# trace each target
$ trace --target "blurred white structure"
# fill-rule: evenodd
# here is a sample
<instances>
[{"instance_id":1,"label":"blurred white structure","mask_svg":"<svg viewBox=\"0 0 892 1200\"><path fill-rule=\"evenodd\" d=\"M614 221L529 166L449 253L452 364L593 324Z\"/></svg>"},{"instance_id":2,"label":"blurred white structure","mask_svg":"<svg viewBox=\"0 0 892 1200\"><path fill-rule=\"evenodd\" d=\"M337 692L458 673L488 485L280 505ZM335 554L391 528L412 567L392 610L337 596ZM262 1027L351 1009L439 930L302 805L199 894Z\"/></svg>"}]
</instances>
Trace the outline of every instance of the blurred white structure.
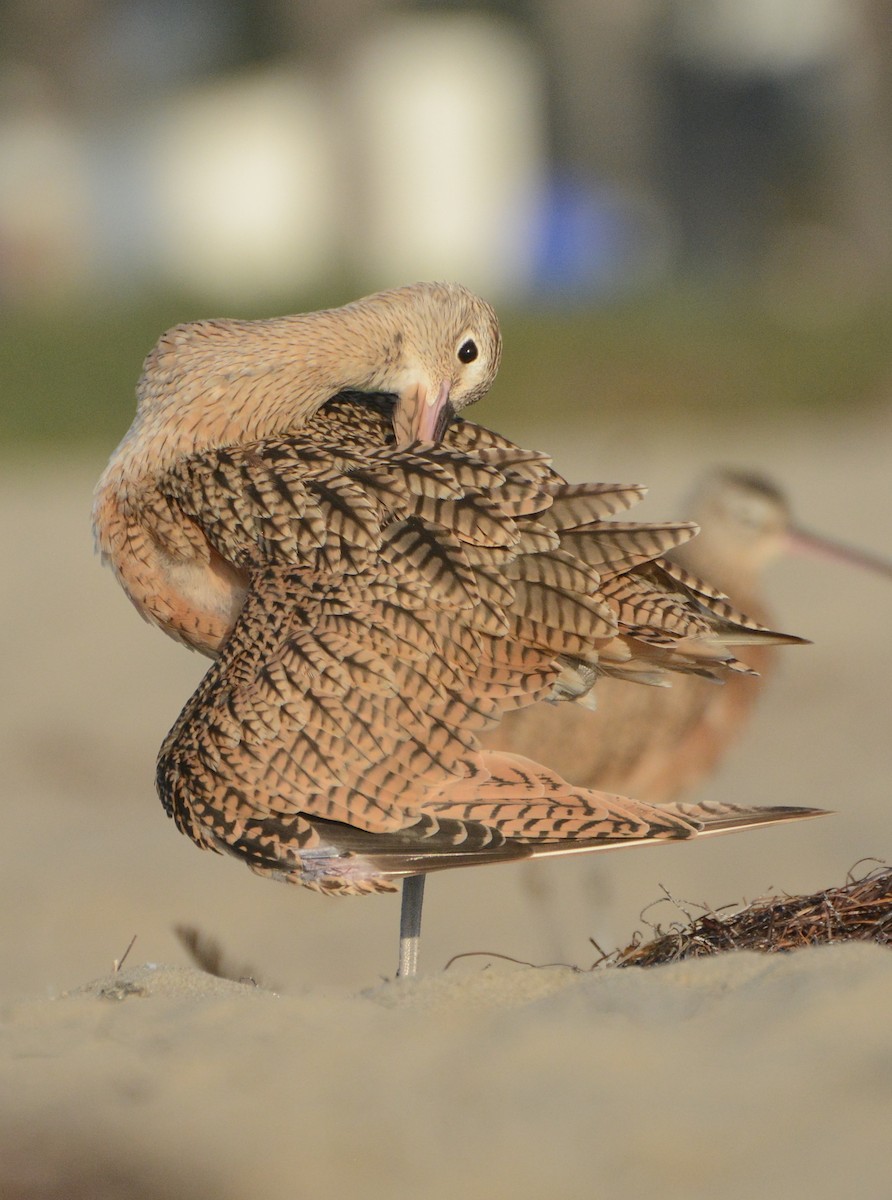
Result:
<instances>
[{"instance_id":1,"label":"blurred white structure","mask_svg":"<svg viewBox=\"0 0 892 1200\"><path fill-rule=\"evenodd\" d=\"M350 257L362 280L375 287L422 278L457 278L496 300L528 282L532 266L531 228L544 184L546 161L543 84L537 60L527 41L509 24L480 14L429 14L393 17L353 46L342 77L348 169L351 173Z\"/></svg>"},{"instance_id":2,"label":"blurred white structure","mask_svg":"<svg viewBox=\"0 0 892 1200\"><path fill-rule=\"evenodd\" d=\"M546 157L542 78L531 48L510 25L477 14L392 17L350 48L339 71L322 82L308 72L284 66L234 78L172 97L150 121L144 154L151 260L166 282L219 303L251 301L312 290L333 274L346 274L371 289L421 278L457 278L497 299L529 285L535 248L533 225L544 185Z\"/></svg>"},{"instance_id":3,"label":"blurred white structure","mask_svg":"<svg viewBox=\"0 0 892 1200\"><path fill-rule=\"evenodd\" d=\"M311 78L289 68L280 67L218 83L176 98L157 116L147 150L158 267L169 283L224 302L243 302L319 285L337 259L341 226L335 134L319 88Z\"/></svg>"},{"instance_id":4,"label":"blurred white structure","mask_svg":"<svg viewBox=\"0 0 892 1200\"><path fill-rule=\"evenodd\" d=\"M0 304L127 294L162 285L185 291L210 309L249 312L422 278L459 278L493 300L584 302L653 285L674 271L712 280L767 279L768 305L781 316L794 305L805 323L849 312L892 279L892 79L888 4L821 0L536 0L517 6L518 19L426 1L413 10L388 0L308 0L264 6L221 5L218 0L127 0L97 4L12 5L0 51ZM238 62L267 63L232 75Z\"/></svg>"},{"instance_id":5,"label":"blurred white structure","mask_svg":"<svg viewBox=\"0 0 892 1200\"><path fill-rule=\"evenodd\" d=\"M53 109L39 78L22 70L15 78L4 77L6 105L0 106L0 300L14 304L61 296L90 282L94 274L95 233L91 218L91 182L83 136L75 124Z\"/></svg>"}]
</instances>

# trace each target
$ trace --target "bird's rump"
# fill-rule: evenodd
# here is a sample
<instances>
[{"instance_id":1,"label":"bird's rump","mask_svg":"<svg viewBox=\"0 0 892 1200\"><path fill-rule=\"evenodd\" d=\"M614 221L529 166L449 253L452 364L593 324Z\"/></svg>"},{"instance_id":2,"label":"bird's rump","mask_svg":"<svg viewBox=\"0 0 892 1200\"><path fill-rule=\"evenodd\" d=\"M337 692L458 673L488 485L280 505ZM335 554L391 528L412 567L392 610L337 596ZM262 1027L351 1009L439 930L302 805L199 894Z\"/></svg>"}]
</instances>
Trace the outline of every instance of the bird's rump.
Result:
<instances>
[{"instance_id":1,"label":"bird's rump","mask_svg":"<svg viewBox=\"0 0 892 1200\"><path fill-rule=\"evenodd\" d=\"M640 497L640 488L566 484L542 455L530 453L476 425L457 420L439 445L394 446L386 414L346 397L331 402L295 434L196 454L180 462L158 482L159 502L174 505L248 581L247 598L232 633L162 747L157 779L166 808L199 844L240 854L251 866L329 890L365 891L411 872L529 854L536 845L615 843L691 835L697 827L679 812L656 815L650 806L571 788L552 772L513 756L481 752L478 737L514 706L585 693L601 670L628 671L641 659L651 675L694 668L719 675L734 662L724 643L740 636L776 637L733 612L724 597L651 562L694 532L690 525L615 523L606 519Z\"/></svg>"}]
</instances>

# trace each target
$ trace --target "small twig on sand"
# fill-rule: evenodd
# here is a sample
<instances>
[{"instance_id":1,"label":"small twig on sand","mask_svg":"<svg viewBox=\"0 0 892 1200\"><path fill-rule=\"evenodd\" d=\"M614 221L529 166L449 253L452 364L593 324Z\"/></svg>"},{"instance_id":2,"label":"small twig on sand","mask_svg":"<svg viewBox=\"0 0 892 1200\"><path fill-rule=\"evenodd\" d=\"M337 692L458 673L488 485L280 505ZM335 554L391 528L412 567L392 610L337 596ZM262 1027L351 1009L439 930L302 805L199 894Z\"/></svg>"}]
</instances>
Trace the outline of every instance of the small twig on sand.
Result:
<instances>
[{"instance_id":1,"label":"small twig on sand","mask_svg":"<svg viewBox=\"0 0 892 1200\"><path fill-rule=\"evenodd\" d=\"M136 933L132 937L120 959L113 959L113 973L117 974L120 970L129 954L137 938Z\"/></svg>"},{"instance_id":2,"label":"small twig on sand","mask_svg":"<svg viewBox=\"0 0 892 1200\"><path fill-rule=\"evenodd\" d=\"M461 959L473 957L484 957L497 959L533 969L543 969L551 967L562 967L578 973L582 973L585 969L570 963L562 962L552 962L538 964L519 959L503 953L486 951L467 951L453 955L444 966L444 971L449 969L454 963Z\"/></svg>"}]
</instances>

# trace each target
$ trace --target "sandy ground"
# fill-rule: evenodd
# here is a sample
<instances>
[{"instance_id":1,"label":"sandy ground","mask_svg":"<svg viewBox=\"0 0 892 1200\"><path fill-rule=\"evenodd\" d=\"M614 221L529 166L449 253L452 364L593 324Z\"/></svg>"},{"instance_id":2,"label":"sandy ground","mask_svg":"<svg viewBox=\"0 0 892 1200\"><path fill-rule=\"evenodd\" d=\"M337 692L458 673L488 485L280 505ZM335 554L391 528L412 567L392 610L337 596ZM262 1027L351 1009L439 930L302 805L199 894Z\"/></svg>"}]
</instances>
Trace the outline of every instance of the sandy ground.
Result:
<instances>
[{"instance_id":1,"label":"sandy ground","mask_svg":"<svg viewBox=\"0 0 892 1200\"><path fill-rule=\"evenodd\" d=\"M421 981L394 985L398 898L335 901L258 879L236 862L196 850L163 815L151 781L156 747L203 670L202 661L143 625L91 555L87 511L100 456L93 461L6 465L0 479L0 526L6 559L0 602L4 838L0 847L0 898L5 916L0 954L0 1196L24 1197L310 1197L326 1191L367 1196L705 1197L892 1195L892 1165L883 1150L892 1104L892 957L874 946L832 947L775 959L739 955L645 972L534 970L474 957L443 968L455 953L489 950L539 964L560 961L588 967L597 956L591 937L610 950L643 926L638 914L665 890L673 897L645 914L666 924L702 901L716 907L778 889L798 893L836 884L865 855L892 861L890 583L816 563L780 563L769 588L781 626L814 639L814 647L790 649L752 727L706 792L731 801L823 805L835 817L685 846L518 867L452 872L428 883ZM681 517L683 482L714 461L762 467L786 483L804 523L892 556L892 416L864 421L705 432L682 440L652 426L597 437L507 430L552 450L566 474L651 483L650 514ZM193 969L173 930L180 922L212 935L260 986L220 982ZM122 972L109 975L134 933L138 937Z\"/></svg>"}]
</instances>

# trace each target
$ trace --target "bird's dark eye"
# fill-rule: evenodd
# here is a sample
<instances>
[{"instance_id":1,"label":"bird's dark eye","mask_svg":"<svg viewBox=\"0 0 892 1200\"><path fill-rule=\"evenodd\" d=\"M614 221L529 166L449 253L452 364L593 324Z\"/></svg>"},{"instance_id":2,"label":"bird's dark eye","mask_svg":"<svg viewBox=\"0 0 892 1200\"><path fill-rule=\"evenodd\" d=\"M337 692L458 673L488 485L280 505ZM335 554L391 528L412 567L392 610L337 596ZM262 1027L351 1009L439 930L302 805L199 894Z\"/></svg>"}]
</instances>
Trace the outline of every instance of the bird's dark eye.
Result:
<instances>
[{"instance_id":1,"label":"bird's dark eye","mask_svg":"<svg viewBox=\"0 0 892 1200\"><path fill-rule=\"evenodd\" d=\"M479 351L477 345L472 339L467 339L460 347L458 351L458 358L464 365L473 362L478 356Z\"/></svg>"}]
</instances>

